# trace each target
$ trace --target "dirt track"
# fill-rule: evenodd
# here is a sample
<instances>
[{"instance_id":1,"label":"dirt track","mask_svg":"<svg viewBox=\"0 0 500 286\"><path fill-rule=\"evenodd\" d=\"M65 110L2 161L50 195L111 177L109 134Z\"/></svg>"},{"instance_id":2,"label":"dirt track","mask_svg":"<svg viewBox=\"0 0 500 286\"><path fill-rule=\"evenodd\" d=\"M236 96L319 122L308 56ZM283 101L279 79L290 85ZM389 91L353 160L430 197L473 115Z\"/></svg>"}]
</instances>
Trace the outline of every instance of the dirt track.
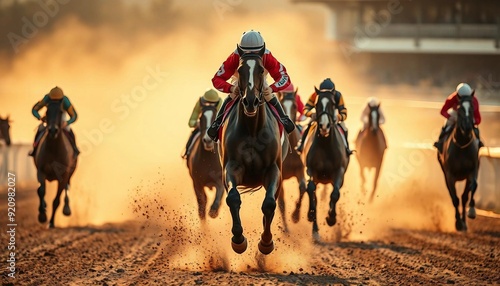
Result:
<instances>
[{"instance_id":1,"label":"dirt track","mask_svg":"<svg viewBox=\"0 0 500 286\"><path fill-rule=\"evenodd\" d=\"M136 221L92 227L71 227L48 230L36 221L37 198L23 189L17 193L18 211L16 279L7 278L7 270L3 267L2 285L74 285L314 285L436 285L446 284L467 285L500 285L500 219L480 216L474 221L469 221L469 233L461 233L392 229L380 239L363 241L352 241L326 242L320 245L305 243L302 250L286 250L285 244L293 244L295 233L276 239L276 251L267 257L254 256L251 248L244 254L251 262L239 263L247 266L235 271L231 259L238 256L233 253L224 254L230 247L227 239L219 241L208 233L210 228L197 231L183 226L183 217L158 205L145 206L134 211L144 214L145 218ZM286 255L294 251L303 251L299 262L286 264ZM151 215L174 223L164 226L152 222ZM249 243L256 242L257 234L249 233ZM6 208L2 205L0 216L6 218ZM1 241L6 244L7 238L4 230ZM7 251L3 247L2 257L7 258ZM229 229L213 231L229 232ZM197 247L205 244L213 247ZM284 262L279 262L281 256Z\"/></svg>"}]
</instances>

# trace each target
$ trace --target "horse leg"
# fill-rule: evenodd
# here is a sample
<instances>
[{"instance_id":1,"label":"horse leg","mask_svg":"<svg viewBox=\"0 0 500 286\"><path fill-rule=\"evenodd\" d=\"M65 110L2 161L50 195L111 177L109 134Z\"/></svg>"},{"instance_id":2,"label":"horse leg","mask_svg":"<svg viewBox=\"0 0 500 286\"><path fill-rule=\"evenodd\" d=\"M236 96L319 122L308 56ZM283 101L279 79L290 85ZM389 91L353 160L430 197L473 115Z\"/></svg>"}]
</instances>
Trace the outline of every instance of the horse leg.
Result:
<instances>
[{"instance_id":1,"label":"horse leg","mask_svg":"<svg viewBox=\"0 0 500 286\"><path fill-rule=\"evenodd\" d=\"M457 231L461 231L464 230L464 226L461 218L460 215L458 207L459 205L459 199L456 193L455 182L447 176L445 174L446 180L446 184L454 206L455 210L455 216L456 222L455 226Z\"/></svg>"},{"instance_id":2,"label":"horse leg","mask_svg":"<svg viewBox=\"0 0 500 286\"><path fill-rule=\"evenodd\" d=\"M71 214L71 210L69 204L69 198L68 194L69 188L69 184L67 184L65 190L65 197L64 201L63 214L66 216L70 216Z\"/></svg>"},{"instance_id":3,"label":"horse leg","mask_svg":"<svg viewBox=\"0 0 500 286\"><path fill-rule=\"evenodd\" d=\"M292 214L292 220L295 224L296 223L300 220L300 212L302 200L304 195L306 191L306 186L305 179L302 171L301 175L297 176L297 180L299 184L299 197L296 202L295 210Z\"/></svg>"},{"instance_id":4,"label":"horse leg","mask_svg":"<svg viewBox=\"0 0 500 286\"><path fill-rule=\"evenodd\" d=\"M281 185L279 190L278 191L278 204L282 219L283 224L284 232L288 233L288 227L286 222L285 207L284 190L283 185Z\"/></svg>"},{"instance_id":5,"label":"horse leg","mask_svg":"<svg viewBox=\"0 0 500 286\"><path fill-rule=\"evenodd\" d=\"M44 198L45 194L45 176L39 171L38 170L37 177L38 181L40 185L37 191L40 201L39 206L39 210L38 220L40 223L44 223L47 221L46 210L46 203Z\"/></svg>"},{"instance_id":6,"label":"horse leg","mask_svg":"<svg viewBox=\"0 0 500 286\"><path fill-rule=\"evenodd\" d=\"M474 197L477 187L477 182L476 177L475 177L471 179L470 189L471 193L469 206L468 217L471 219L475 219L476 217L475 202Z\"/></svg>"},{"instance_id":7,"label":"horse leg","mask_svg":"<svg viewBox=\"0 0 500 286\"><path fill-rule=\"evenodd\" d=\"M209 211L209 215L211 218L215 218L218 216L221 204L222 197L224 192L224 189L222 185L218 184L215 188L216 188L216 192L214 200L211 206Z\"/></svg>"},{"instance_id":8,"label":"horse leg","mask_svg":"<svg viewBox=\"0 0 500 286\"><path fill-rule=\"evenodd\" d=\"M329 226L332 226L336 224L336 205L340 197L340 188L343 184L343 180L342 175L338 175L336 180L334 180L333 189L333 190L330 196L330 202L329 204L330 208L328 212L328 216L326 217L326 221Z\"/></svg>"},{"instance_id":9,"label":"horse leg","mask_svg":"<svg viewBox=\"0 0 500 286\"><path fill-rule=\"evenodd\" d=\"M374 176L373 187L369 202L373 202L373 201L377 187L379 177L380 173L381 165L380 163L379 165L375 167L375 172Z\"/></svg>"},{"instance_id":10,"label":"horse leg","mask_svg":"<svg viewBox=\"0 0 500 286\"><path fill-rule=\"evenodd\" d=\"M54 224L55 219L55 215L58 207L60 203L60 197L62 193L62 192L67 184L68 183L59 182L58 184L58 188L57 193L53 202L52 213L51 218L49 224L49 228L54 228L55 226L55 222Z\"/></svg>"},{"instance_id":11,"label":"horse leg","mask_svg":"<svg viewBox=\"0 0 500 286\"><path fill-rule=\"evenodd\" d=\"M241 205L241 198L239 192L236 187L237 183L235 175L228 171L226 171L226 177L225 181L229 190L226 200L227 205L229 206L232 219L232 229L231 229L233 236L231 240L232 247L235 252L239 254L243 253L247 248L247 240L243 234L243 228L242 228L240 215L239 213ZM236 170L238 173L239 168L229 162L226 167L227 170Z\"/></svg>"},{"instance_id":12,"label":"horse leg","mask_svg":"<svg viewBox=\"0 0 500 286\"><path fill-rule=\"evenodd\" d=\"M267 254L271 253L274 249L274 242L272 238L271 228L272 220L273 220L276 207L276 202L277 196L280 196L279 192L282 191L282 187L281 172L276 164L270 168L264 181L266 193L262 206L263 218L263 226L264 230L261 235L261 239L258 245L259 251L263 254Z\"/></svg>"},{"instance_id":13,"label":"horse leg","mask_svg":"<svg viewBox=\"0 0 500 286\"><path fill-rule=\"evenodd\" d=\"M204 189L204 188L205 187L198 183L193 183L194 188L197 202L198 206L198 215L201 221L205 220L206 216L206 212L207 196Z\"/></svg>"},{"instance_id":14,"label":"horse leg","mask_svg":"<svg viewBox=\"0 0 500 286\"><path fill-rule=\"evenodd\" d=\"M319 228L317 222L316 210L317 208L316 186L316 185L312 179L311 177L307 185L307 191L309 198L309 202L308 221L312 222L313 226L312 231L313 240L316 242L319 242Z\"/></svg>"}]
</instances>

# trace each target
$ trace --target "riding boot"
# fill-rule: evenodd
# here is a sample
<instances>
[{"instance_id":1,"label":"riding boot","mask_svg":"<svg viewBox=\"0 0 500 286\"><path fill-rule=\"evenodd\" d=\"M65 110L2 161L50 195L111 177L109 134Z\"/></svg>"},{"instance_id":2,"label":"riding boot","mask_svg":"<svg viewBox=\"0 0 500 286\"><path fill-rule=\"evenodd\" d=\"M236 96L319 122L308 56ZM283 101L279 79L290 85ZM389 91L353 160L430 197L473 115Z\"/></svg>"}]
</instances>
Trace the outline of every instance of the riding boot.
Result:
<instances>
[{"instance_id":1,"label":"riding boot","mask_svg":"<svg viewBox=\"0 0 500 286\"><path fill-rule=\"evenodd\" d=\"M299 155L300 154L303 150L305 139L307 137L311 124L310 122L304 131L301 138L298 143L296 148L295 149Z\"/></svg>"},{"instance_id":2,"label":"riding boot","mask_svg":"<svg viewBox=\"0 0 500 286\"><path fill-rule=\"evenodd\" d=\"M191 149L191 145L195 135L198 132L199 128L195 128L190 135L190 136L185 147L185 152L182 156L183 159L185 159L189 156Z\"/></svg>"},{"instance_id":3,"label":"riding boot","mask_svg":"<svg viewBox=\"0 0 500 286\"><path fill-rule=\"evenodd\" d=\"M350 156L353 152L354 151L350 150L348 138L348 130L344 130L346 143L346 151L348 156Z\"/></svg>"},{"instance_id":4,"label":"riding boot","mask_svg":"<svg viewBox=\"0 0 500 286\"><path fill-rule=\"evenodd\" d=\"M444 141L444 137L446 133L446 127L445 125L442 129L438 139L439 140L434 143L434 147L436 147L441 154L442 152Z\"/></svg>"},{"instance_id":5,"label":"riding boot","mask_svg":"<svg viewBox=\"0 0 500 286\"><path fill-rule=\"evenodd\" d=\"M34 155L35 155L39 140L40 140L41 135L42 135L44 130L43 126L38 128L35 136L33 146L33 150L27 154L34 157Z\"/></svg>"},{"instance_id":6,"label":"riding boot","mask_svg":"<svg viewBox=\"0 0 500 286\"><path fill-rule=\"evenodd\" d=\"M478 146L478 148L480 148L484 147L484 145L480 138L480 135L478 127L474 126L474 129L473 127L475 135L479 141Z\"/></svg>"},{"instance_id":7,"label":"riding boot","mask_svg":"<svg viewBox=\"0 0 500 286\"><path fill-rule=\"evenodd\" d=\"M270 104L275 107L276 110L279 116L278 120L280 120L284 127L287 133L291 133L295 128L295 124L288 116L284 111L280 103L276 97L272 97L268 102Z\"/></svg>"},{"instance_id":8,"label":"riding boot","mask_svg":"<svg viewBox=\"0 0 500 286\"><path fill-rule=\"evenodd\" d=\"M71 128L68 132L68 133L70 136L70 138L71 144L74 150L74 155L75 157L79 155L80 153L80 152L76 145L76 139L74 133L72 129Z\"/></svg>"},{"instance_id":9,"label":"riding boot","mask_svg":"<svg viewBox=\"0 0 500 286\"><path fill-rule=\"evenodd\" d=\"M207 133L207 134L212 140L217 141L218 139L218 135L219 129L223 122L224 112L225 114L225 109L227 105L232 99L229 95L223 102L212 125L208 128Z\"/></svg>"}]
</instances>

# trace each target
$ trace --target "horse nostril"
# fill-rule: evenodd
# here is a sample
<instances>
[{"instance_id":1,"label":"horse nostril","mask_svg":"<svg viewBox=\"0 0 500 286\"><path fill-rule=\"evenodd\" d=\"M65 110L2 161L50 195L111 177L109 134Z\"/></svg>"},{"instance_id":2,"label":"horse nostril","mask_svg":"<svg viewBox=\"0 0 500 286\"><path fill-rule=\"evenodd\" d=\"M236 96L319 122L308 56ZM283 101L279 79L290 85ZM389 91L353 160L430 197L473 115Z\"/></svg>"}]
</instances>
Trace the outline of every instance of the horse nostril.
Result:
<instances>
[{"instance_id":1,"label":"horse nostril","mask_svg":"<svg viewBox=\"0 0 500 286\"><path fill-rule=\"evenodd\" d=\"M254 107L257 107L259 105L259 101L258 98L255 98L253 103Z\"/></svg>"},{"instance_id":2,"label":"horse nostril","mask_svg":"<svg viewBox=\"0 0 500 286\"><path fill-rule=\"evenodd\" d=\"M243 99L243 103L246 107L247 106L249 105L248 100L246 97L244 98Z\"/></svg>"}]
</instances>

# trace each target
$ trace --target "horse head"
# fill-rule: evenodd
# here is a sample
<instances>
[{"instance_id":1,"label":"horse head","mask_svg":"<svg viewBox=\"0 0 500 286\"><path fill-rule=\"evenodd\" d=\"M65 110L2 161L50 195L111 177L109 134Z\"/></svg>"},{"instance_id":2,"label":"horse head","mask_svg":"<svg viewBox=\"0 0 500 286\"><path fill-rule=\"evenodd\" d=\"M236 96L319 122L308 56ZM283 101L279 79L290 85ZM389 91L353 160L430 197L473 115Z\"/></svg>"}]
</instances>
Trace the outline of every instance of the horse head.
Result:
<instances>
[{"instance_id":1,"label":"horse head","mask_svg":"<svg viewBox=\"0 0 500 286\"><path fill-rule=\"evenodd\" d=\"M376 133L379 129L379 121L380 115L379 110L380 104L376 104L378 105L369 105L370 112L369 121L369 128L372 133Z\"/></svg>"},{"instance_id":2,"label":"horse head","mask_svg":"<svg viewBox=\"0 0 500 286\"><path fill-rule=\"evenodd\" d=\"M240 64L238 68L238 72L239 78L238 83L240 91L240 95L244 109L244 112L247 116L252 117L256 115L259 107L264 103L262 92L264 83L264 67L262 57L265 51L264 47L256 53L246 53L238 47L238 51L241 56L240 59Z\"/></svg>"},{"instance_id":3,"label":"horse head","mask_svg":"<svg viewBox=\"0 0 500 286\"><path fill-rule=\"evenodd\" d=\"M46 124L49 138L54 139L58 137L62 128L62 116L63 112L62 105L62 101L60 100L51 100L47 106L46 117Z\"/></svg>"},{"instance_id":4,"label":"horse head","mask_svg":"<svg viewBox=\"0 0 500 286\"><path fill-rule=\"evenodd\" d=\"M293 122L296 122L297 112L296 91L292 92L287 92L279 93L279 99L286 113Z\"/></svg>"},{"instance_id":5,"label":"horse head","mask_svg":"<svg viewBox=\"0 0 500 286\"><path fill-rule=\"evenodd\" d=\"M459 106L457 110L457 127L460 131L463 136L467 137L472 136L472 133L474 125L474 112L473 99L473 95L469 96L460 96Z\"/></svg>"},{"instance_id":6,"label":"horse head","mask_svg":"<svg viewBox=\"0 0 500 286\"><path fill-rule=\"evenodd\" d=\"M206 133L210 125L214 122L217 112L217 108L218 102L211 102L201 99L201 107L202 105L201 114L199 128L200 130L201 138L206 138ZM208 151L214 151L214 140L202 140L203 142L204 149Z\"/></svg>"},{"instance_id":7,"label":"horse head","mask_svg":"<svg viewBox=\"0 0 500 286\"><path fill-rule=\"evenodd\" d=\"M11 145L10 130L10 120L8 115L5 119L4 119L0 117L0 135L5 141L8 147L9 146Z\"/></svg>"},{"instance_id":8,"label":"horse head","mask_svg":"<svg viewBox=\"0 0 500 286\"><path fill-rule=\"evenodd\" d=\"M333 92L329 90L318 90L315 86L315 91L318 96L315 109L317 113L316 119L318 126L319 131L321 136L326 137L330 136L330 129L334 126L336 121L335 110L335 106L336 104L334 98Z\"/></svg>"}]
</instances>

